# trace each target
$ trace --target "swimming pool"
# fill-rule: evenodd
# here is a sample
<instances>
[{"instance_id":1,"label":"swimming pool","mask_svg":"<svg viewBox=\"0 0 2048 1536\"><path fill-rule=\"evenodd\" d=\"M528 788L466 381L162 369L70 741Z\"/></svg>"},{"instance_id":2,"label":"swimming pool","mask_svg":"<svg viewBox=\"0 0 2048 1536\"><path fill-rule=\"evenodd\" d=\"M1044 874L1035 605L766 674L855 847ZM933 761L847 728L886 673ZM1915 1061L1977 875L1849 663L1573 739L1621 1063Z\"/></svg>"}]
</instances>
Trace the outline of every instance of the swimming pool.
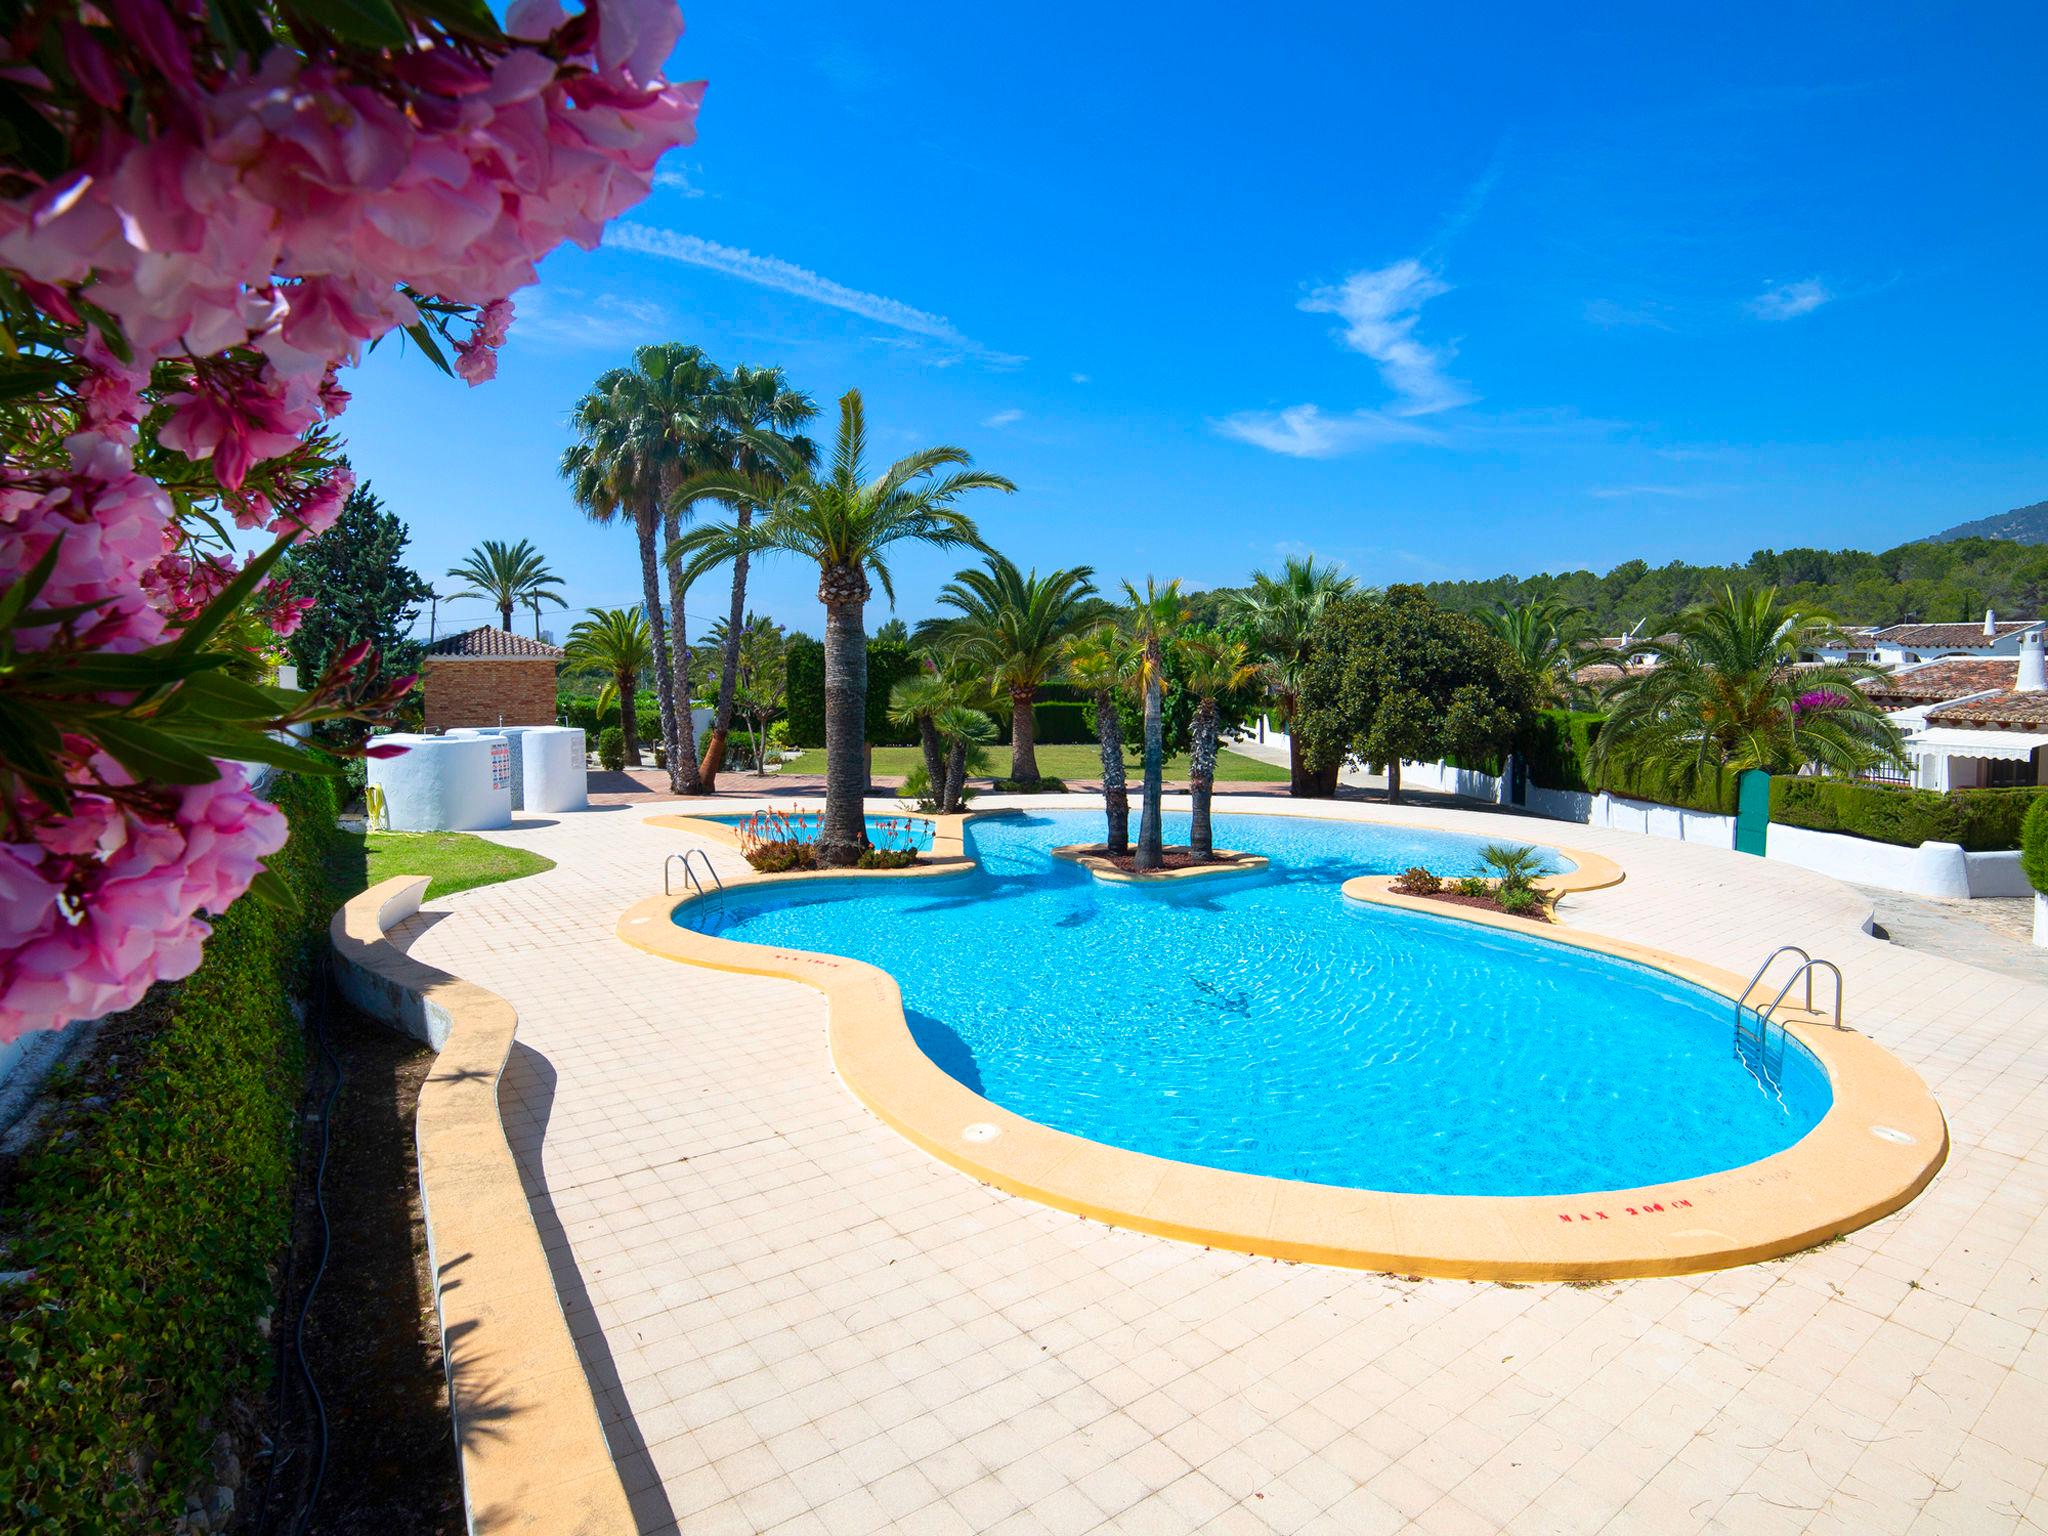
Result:
<instances>
[{"instance_id":1,"label":"swimming pool","mask_svg":"<svg viewBox=\"0 0 2048 1536\"><path fill-rule=\"evenodd\" d=\"M915 848L927 852L933 846L934 828L930 820L910 815L894 816L867 815L865 819L869 841L876 847L890 849ZM761 836L769 838L791 835L801 842L815 842L822 825L822 812L814 809L773 813L780 819L772 822L763 817L759 821ZM724 813L694 816L696 820L710 821L737 828L757 821L757 813Z\"/></svg>"},{"instance_id":2,"label":"swimming pool","mask_svg":"<svg viewBox=\"0 0 2048 1536\"><path fill-rule=\"evenodd\" d=\"M1050 856L1052 847L1100 838L1098 814L1054 812L972 821L966 835L982 869L942 881L815 882L733 893L714 929L721 937L863 959L896 976L910 1029L926 1056L966 1087L1023 1117L1108 1145L1217 1169L1397 1193L1521 1196L1639 1188L1742 1166L1794 1144L1817 1124L1832 1100L1825 1071L1796 1041L1787 1046L1780 1095L1766 1094L1732 1056L1727 1000L1656 971L1515 934L1343 900L1341 879L1423 864L1444 875L1478 872L1479 838L1288 816L1218 815L1217 844L1267 856L1268 871L1170 888L1106 885ZM1185 817L1167 817L1167 839L1185 838ZM675 920L693 926L705 914L685 905Z\"/></svg>"}]
</instances>

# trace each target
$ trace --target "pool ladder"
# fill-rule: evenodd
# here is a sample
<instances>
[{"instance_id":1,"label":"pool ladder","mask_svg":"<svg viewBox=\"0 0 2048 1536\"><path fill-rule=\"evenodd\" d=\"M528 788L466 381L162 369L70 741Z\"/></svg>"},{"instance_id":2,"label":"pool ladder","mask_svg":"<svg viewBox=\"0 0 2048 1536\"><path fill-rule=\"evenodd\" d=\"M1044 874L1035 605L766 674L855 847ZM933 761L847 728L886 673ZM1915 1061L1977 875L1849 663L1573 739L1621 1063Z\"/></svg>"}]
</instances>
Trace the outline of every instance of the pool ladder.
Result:
<instances>
[{"instance_id":1,"label":"pool ladder","mask_svg":"<svg viewBox=\"0 0 2048 1536\"><path fill-rule=\"evenodd\" d=\"M725 891L722 880L705 850L693 848L682 852L672 852L665 857L663 869L664 895L673 895L670 870L673 864L680 860L687 881L701 901L714 890L722 898ZM708 888L697 876L694 866L697 860L702 860L703 869L713 884Z\"/></svg>"},{"instance_id":2,"label":"pool ladder","mask_svg":"<svg viewBox=\"0 0 2048 1536\"><path fill-rule=\"evenodd\" d=\"M1842 1029L1843 978L1838 966L1825 959L1816 959L1799 946L1786 944L1772 951L1758 968L1734 1004L1733 1052L1763 1089L1777 1096L1782 1106L1780 1083L1786 1036L1785 1024L1777 1020L1777 1048L1774 1054L1769 1043L1774 1014L1796 984L1804 980L1805 1012L1814 1014L1813 973L1820 968L1832 974L1835 984L1833 1019L1835 1029ZM1749 1002L1775 961L1786 953L1798 956L1799 963L1768 1004L1759 1006Z\"/></svg>"}]
</instances>

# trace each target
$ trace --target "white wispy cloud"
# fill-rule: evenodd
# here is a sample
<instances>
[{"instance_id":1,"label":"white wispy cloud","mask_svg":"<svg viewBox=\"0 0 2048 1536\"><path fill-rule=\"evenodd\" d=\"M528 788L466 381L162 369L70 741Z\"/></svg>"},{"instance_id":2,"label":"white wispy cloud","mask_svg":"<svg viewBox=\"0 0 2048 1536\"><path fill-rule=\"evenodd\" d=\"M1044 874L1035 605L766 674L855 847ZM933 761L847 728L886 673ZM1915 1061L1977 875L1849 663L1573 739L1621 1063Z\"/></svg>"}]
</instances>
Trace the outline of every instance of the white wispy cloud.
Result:
<instances>
[{"instance_id":1,"label":"white wispy cloud","mask_svg":"<svg viewBox=\"0 0 2048 1536\"><path fill-rule=\"evenodd\" d=\"M694 180L695 168L676 163L665 163L656 169L652 181L656 187L676 192L687 199L703 198L707 194Z\"/></svg>"},{"instance_id":2,"label":"white wispy cloud","mask_svg":"<svg viewBox=\"0 0 2048 1536\"><path fill-rule=\"evenodd\" d=\"M1836 297L1833 291L1816 277L1774 285L1766 289L1750 301L1748 307L1759 318L1771 321L1782 321L1813 312Z\"/></svg>"},{"instance_id":3,"label":"white wispy cloud","mask_svg":"<svg viewBox=\"0 0 2048 1536\"><path fill-rule=\"evenodd\" d=\"M1007 408L996 412L981 421L984 427L997 428L1013 424L1022 419L1025 413L1021 409Z\"/></svg>"},{"instance_id":4,"label":"white wispy cloud","mask_svg":"<svg viewBox=\"0 0 2048 1536\"><path fill-rule=\"evenodd\" d=\"M1654 497L1680 499L1698 499L1709 495L1713 488L1700 486L1684 486L1645 484L1629 484L1591 488L1588 494L1601 499L1623 499L1643 497Z\"/></svg>"},{"instance_id":5,"label":"white wispy cloud","mask_svg":"<svg viewBox=\"0 0 2048 1536\"><path fill-rule=\"evenodd\" d=\"M681 262L848 312L885 326L949 346L997 366L1012 366L1025 360L1015 355L995 352L965 336L948 318L883 295L856 289L788 261L653 226L626 221L607 228L603 243L610 247Z\"/></svg>"},{"instance_id":6,"label":"white wispy cloud","mask_svg":"<svg viewBox=\"0 0 2048 1536\"><path fill-rule=\"evenodd\" d=\"M658 303L624 294L610 293L587 294L575 289L544 290L535 285L514 294L515 321L511 334L514 343L524 342L569 349L615 349L664 340L670 322L666 310Z\"/></svg>"},{"instance_id":7,"label":"white wispy cloud","mask_svg":"<svg viewBox=\"0 0 2048 1536\"><path fill-rule=\"evenodd\" d=\"M1353 273L1340 284L1313 289L1298 305L1303 311L1335 314L1344 322L1343 341L1348 347L1372 359L1397 399L1392 411L1402 416L1427 414L1469 402L1474 397L1444 372L1452 349L1428 346L1415 336L1423 304L1451 290L1438 273L1415 258L1406 258L1383 268Z\"/></svg>"},{"instance_id":8,"label":"white wispy cloud","mask_svg":"<svg viewBox=\"0 0 2048 1536\"><path fill-rule=\"evenodd\" d=\"M1074 372L1070 376L1073 383L1084 385L1091 382L1091 376L1084 372Z\"/></svg>"},{"instance_id":9,"label":"white wispy cloud","mask_svg":"<svg viewBox=\"0 0 2048 1536\"><path fill-rule=\"evenodd\" d=\"M1653 300L1622 301L1604 298L1587 301L1583 308L1583 316L1589 323L1606 328L1643 327L1667 330L1672 328L1668 318L1669 306Z\"/></svg>"},{"instance_id":10,"label":"white wispy cloud","mask_svg":"<svg viewBox=\"0 0 2048 1536\"><path fill-rule=\"evenodd\" d=\"M1284 456L1315 459L1329 458L1388 443L1440 440L1440 435L1415 421L1378 411L1362 410L1332 416L1310 403L1270 412L1242 411L1212 423L1220 434Z\"/></svg>"}]
</instances>

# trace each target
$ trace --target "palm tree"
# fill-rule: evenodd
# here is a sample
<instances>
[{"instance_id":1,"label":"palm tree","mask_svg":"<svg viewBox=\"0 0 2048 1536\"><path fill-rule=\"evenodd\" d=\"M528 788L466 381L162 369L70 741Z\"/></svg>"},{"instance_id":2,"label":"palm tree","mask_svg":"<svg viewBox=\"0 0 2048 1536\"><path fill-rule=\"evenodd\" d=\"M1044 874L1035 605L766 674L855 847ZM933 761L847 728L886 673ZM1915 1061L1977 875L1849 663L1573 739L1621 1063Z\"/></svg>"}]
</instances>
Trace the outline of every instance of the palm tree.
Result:
<instances>
[{"instance_id":1,"label":"palm tree","mask_svg":"<svg viewBox=\"0 0 2048 1536\"><path fill-rule=\"evenodd\" d=\"M1144 714L1143 792L1139 841L1134 861L1137 871L1155 870L1162 865L1163 721L1166 653L1187 618L1177 579L1161 587L1148 576L1143 594L1128 580L1122 585L1130 610L1137 657L1134 680L1142 698Z\"/></svg>"},{"instance_id":2,"label":"palm tree","mask_svg":"<svg viewBox=\"0 0 2048 1536\"><path fill-rule=\"evenodd\" d=\"M1609 696L1609 716L1589 755L1596 774L1612 768L1631 773L1664 792L1689 796L1704 780L1719 785L1726 773L1752 769L1791 774L1810 765L1848 776L1879 764L1904 762L1901 733L1859 685L1884 674L1880 667L1848 662L1795 666L1802 652L1850 642L1830 616L1780 601L1775 587L1740 593L1726 587L1720 600L1688 610L1669 639L1637 643L1632 649L1653 663L1629 669Z\"/></svg>"},{"instance_id":3,"label":"palm tree","mask_svg":"<svg viewBox=\"0 0 2048 1536\"><path fill-rule=\"evenodd\" d=\"M939 798L939 811L945 814L958 814L964 809L965 781L970 751L974 747L994 740L997 734L995 723L986 713L962 704L949 704L934 715L935 732L947 751L944 786Z\"/></svg>"},{"instance_id":4,"label":"palm tree","mask_svg":"<svg viewBox=\"0 0 2048 1536\"><path fill-rule=\"evenodd\" d=\"M816 854L824 866L851 865L867 846L862 801L866 783L865 741L866 649L864 614L872 575L894 601L888 557L895 544L913 542L944 548L982 547L975 524L952 504L975 489L1015 490L1007 478L971 468L971 456L956 446L931 447L906 455L872 478L867 474L865 413L858 390L849 390L840 400L840 420L831 461L822 480L787 441L762 433L744 433L779 473L779 485L730 469L698 475L677 489L674 500L685 507L705 498L758 509L761 515L742 528L737 520L702 525L671 546L667 557L680 563L687 578L744 555L777 551L800 555L818 563L820 601L825 605L826 807Z\"/></svg>"},{"instance_id":5,"label":"palm tree","mask_svg":"<svg viewBox=\"0 0 2048 1536\"><path fill-rule=\"evenodd\" d=\"M719 445L728 467L741 474L770 481L780 474L773 460L756 447L749 434L772 434L785 439L807 467L815 461L815 446L796 431L816 416L816 406L808 395L790 387L782 368L755 368L741 364L723 380L714 403L720 430ZM743 550L733 561L730 613L724 628L722 661L714 719L705 744L700 770L706 792L714 787L730 726L740 668L740 649L749 565L748 556ZM750 526L754 504L744 501L735 506L735 523L743 530Z\"/></svg>"},{"instance_id":6,"label":"palm tree","mask_svg":"<svg viewBox=\"0 0 2048 1536\"><path fill-rule=\"evenodd\" d=\"M568 632L566 651L567 661L602 672L608 678L597 701L597 716L601 722L611 702L619 701L627 762L637 765L640 760L634 704L638 677L654 655L651 629L645 617L631 608L607 609L594 608Z\"/></svg>"},{"instance_id":7,"label":"palm tree","mask_svg":"<svg viewBox=\"0 0 2048 1536\"><path fill-rule=\"evenodd\" d=\"M1190 780L1192 796L1192 819L1189 845L1190 855L1200 860L1212 854L1211 808L1218 749L1221 698L1245 688L1261 675L1261 668L1253 664L1245 643L1211 634L1192 638L1181 647L1185 684L1198 700L1192 723Z\"/></svg>"},{"instance_id":8,"label":"palm tree","mask_svg":"<svg viewBox=\"0 0 2048 1536\"><path fill-rule=\"evenodd\" d=\"M564 599L550 588L561 586L562 579L550 571L542 554L527 539L512 545L487 539L474 548L460 566L452 567L445 574L466 584L465 589L452 595L449 600L484 597L499 608L502 630L511 631L514 607L532 605L537 615L542 601L566 607Z\"/></svg>"},{"instance_id":9,"label":"palm tree","mask_svg":"<svg viewBox=\"0 0 2048 1536\"><path fill-rule=\"evenodd\" d=\"M1518 606L1498 603L1493 611L1478 615L1482 623L1514 652L1537 683L1539 705L1568 705L1581 699L1585 690L1573 679L1597 635L1589 612L1554 595L1543 595Z\"/></svg>"},{"instance_id":10,"label":"palm tree","mask_svg":"<svg viewBox=\"0 0 2048 1536\"><path fill-rule=\"evenodd\" d=\"M1010 699L1012 727L1011 780L1034 784L1040 776L1035 755L1035 705L1039 691L1059 670L1062 643L1097 620L1105 606L1094 598L1093 568L1085 566L1054 570L1042 579L1034 568L1027 576L1002 554L989 553L981 570L964 570L938 592L937 602L958 612L956 617L930 619L919 626L918 638L928 644L942 644L976 660Z\"/></svg>"},{"instance_id":11,"label":"palm tree","mask_svg":"<svg viewBox=\"0 0 2048 1536\"><path fill-rule=\"evenodd\" d=\"M946 776L945 750L935 724L936 715L951 703L949 686L936 669L928 668L896 682L891 691L888 708L888 721L899 726L912 726L918 731L926 770L926 782L934 802L941 798Z\"/></svg>"},{"instance_id":12,"label":"palm tree","mask_svg":"<svg viewBox=\"0 0 2048 1536\"><path fill-rule=\"evenodd\" d=\"M697 348L669 343L637 348L633 367L610 370L600 376L571 412L579 440L564 451L559 467L578 505L594 520L606 524L622 516L631 520L638 542L645 607L654 645L656 691L667 754L671 793L698 793L700 783L691 714L684 600L688 580L671 572L667 619L662 605L658 534L674 542L683 508L673 503L674 488L713 462L718 433L714 404L721 375Z\"/></svg>"},{"instance_id":13,"label":"palm tree","mask_svg":"<svg viewBox=\"0 0 2048 1536\"><path fill-rule=\"evenodd\" d=\"M1288 557L1278 577L1255 571L1249 591L1231 595L1230 616L1252 629L1256 653L1266 664L1272 717L1290 738L1290 795L1308 795L1316 788L1302 763L1300 749L1292 728L1300 691L1301 673L1317 623L1331 602L1356 592L1357 582L1328 565L1318 565L1313 557Z\"/></svg>"},{"instance_id":14,"label":"palm tree","mask_svg":"<svg viewBox=\"0 0 2048 1536\"><path fill-rule=\"evenodd\" d=\"M1121 718L1116 705L1116 695L1128 682L1136 666L1136 651L1129 637L1113 623L1103 621L1084 633L1069 637L1062 647L1064 674L1074 685L1093 693L1106 813L1105 851L1116 857L1129 852L1129 812Z\"/></svg>"}]
</instances>

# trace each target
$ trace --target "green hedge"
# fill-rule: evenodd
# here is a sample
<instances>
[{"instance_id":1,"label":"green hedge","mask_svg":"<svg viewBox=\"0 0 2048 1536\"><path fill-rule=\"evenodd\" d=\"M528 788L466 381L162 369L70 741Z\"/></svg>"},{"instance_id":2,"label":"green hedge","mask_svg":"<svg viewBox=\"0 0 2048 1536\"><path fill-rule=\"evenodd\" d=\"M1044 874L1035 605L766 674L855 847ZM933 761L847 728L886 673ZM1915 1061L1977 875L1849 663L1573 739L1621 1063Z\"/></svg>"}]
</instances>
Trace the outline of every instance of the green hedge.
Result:
<instances>
[{"instance_id":1,"label":"green hedge","mask_svg":"<svg viewBox=\"0 0 2048 1536\"><path fill-rule=\"evenodd\" d=\"M1041 701L1034 705L1033 711L1036 741L1044 745L1095 744L1097 740L1094 704L1060 701Z\"/></svg>"},{"instance_id":2,"label":"green hedge","mask_svg":"<svg viewBox=\"0 0 2048 1536\"><path fill-rule=\"evenodd\" d=\"M786 719L789 742L804 749L825 746L824 656L822 643L810 636L791 636L786 651ZM866 697L866 741L876 745L908 745L917 743L916 731L892 725L887 718L889 693L898 681L915 673L920 666L908 647L899 642L870 639L867 646L868 689Z\"/></svg>"},{"instance_id":3,"label":"green hedge","mask_svg":"<svg viewBox=\"0 0 2048 1536\"><path fill-rule=\"evenodd\" d=\"M1849 835L1914 848L1927 841L1953 842L1970 851L2010 850L2020 846L2021 825L2032 807L2048 794L2045 788L1970 789L1941 792L1810 777L1776 777L1771 784L1771 820L1775 823Z\"/></svg>"},{"instance_id":4,"label":"green hedge","mask_svg":"<svg viewBox=\"0 0 2048 1536\"><path fill-rule=\"evenodd\" d=\"M75 1131L30 1154L10 1214L21 1235L7 1265L33 1274L0 1294L4 1355L0 1379L0 1528L36 1533L172 1528L188 1491L203 1477L228 1397L261 1387L271 1358L255 1324L276 1300L270 1268L289 1236L302 1039L288 1002L304 985L311 941L325 930L324 863L336 836L336 799L330 781L286 775L272 797L292 820L291 840L269 863L299 900L289 915L245 897L216 920L199 971L170 989L168 1023L123 1066L124 1087L110 1105L76 1122Z\"/></svg>"},{"instance_id":5,"label":"green hedge","mask_svg":"<svg viewBox=\"0 0 2048 1536\"><path fill-rule=\"evenodd\" d=\"M2030 882L2037 891L2048 893L2048 794L2036 798L2023 819L2021 837L2022 867Z\"/></svg>"}]
</instances>

